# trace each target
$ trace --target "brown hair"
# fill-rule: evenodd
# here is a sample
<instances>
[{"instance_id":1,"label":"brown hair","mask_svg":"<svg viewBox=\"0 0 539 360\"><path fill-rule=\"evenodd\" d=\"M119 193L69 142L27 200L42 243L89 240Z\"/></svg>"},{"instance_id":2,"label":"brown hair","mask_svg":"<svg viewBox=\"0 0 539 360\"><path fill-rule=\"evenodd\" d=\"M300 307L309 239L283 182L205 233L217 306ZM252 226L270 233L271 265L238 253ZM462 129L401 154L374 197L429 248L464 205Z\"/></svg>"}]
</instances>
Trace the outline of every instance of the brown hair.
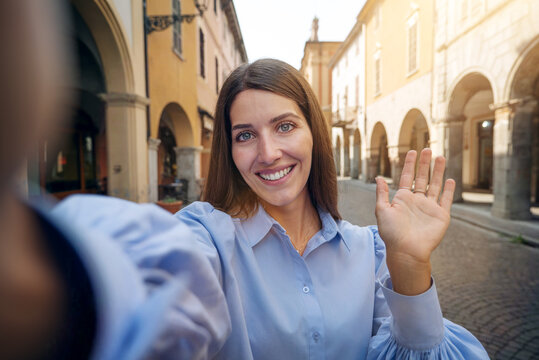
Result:
<instances>
[{"instance_id":1,"label":"brown hair","mask_svg":"<svg viewBox=\"0 0 539 360\"><path fill-rule=\"evenodd\" d=\"M313 138L312 161L311 169L307 185L311 200L314 206L328 212L337 220L341 218L337 206L337 183L328 126L317 99L308 83L296 69L281 61L273 59L263 59L250 64L243 64L231 73L223 85L218 98L215 113L215 125L209 171L202 198L216 208L224 211L233 216L251 216L258 207L258 198L245 182L236 167L232 157L230 109L235 97L241 92L248 89L255 89L269 91L294 101L300 109L310 128Z\"/></svg>"}]
</instances>

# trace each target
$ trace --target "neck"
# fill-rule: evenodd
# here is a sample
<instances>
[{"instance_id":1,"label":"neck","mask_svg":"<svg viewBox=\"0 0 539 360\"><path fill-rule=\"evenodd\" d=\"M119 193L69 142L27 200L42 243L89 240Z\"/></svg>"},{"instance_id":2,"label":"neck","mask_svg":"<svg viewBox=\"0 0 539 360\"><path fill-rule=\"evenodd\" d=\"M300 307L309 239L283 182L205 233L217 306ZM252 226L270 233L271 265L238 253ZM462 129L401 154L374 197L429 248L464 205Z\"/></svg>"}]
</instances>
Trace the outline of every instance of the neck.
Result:
<instances>
[{"instance_id":1,"label":"neck","mask_svg":"<svg viewBox=\"0 0 539 360\"><path fill-rule=\"evenodd\" d=\"M296 250L302 255L310 238L321 229L321 222L317 211L311 201L307 190L305 189L296 200L289 204L284 206L274 206L262 201L262 205L268 214L274 218L285 230Z\"/></svg>"}]
</instances>

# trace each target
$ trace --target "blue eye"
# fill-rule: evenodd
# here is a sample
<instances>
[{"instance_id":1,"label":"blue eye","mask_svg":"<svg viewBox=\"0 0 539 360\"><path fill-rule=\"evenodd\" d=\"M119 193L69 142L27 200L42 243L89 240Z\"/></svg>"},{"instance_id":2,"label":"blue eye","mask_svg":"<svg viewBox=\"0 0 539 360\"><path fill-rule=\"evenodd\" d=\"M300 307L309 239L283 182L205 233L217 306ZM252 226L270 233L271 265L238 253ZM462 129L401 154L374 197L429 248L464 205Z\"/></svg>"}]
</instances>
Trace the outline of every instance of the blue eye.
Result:
<instances>
[{"instance_id":1,"label":"blue eye","mask_svg":"<svg viewBox=\"0 0 539 360\"><path fill-rule=\"evenodd\" d=\"M236 136L236 141L241 142L247 141L251 139L252 138L252 134L248 132L242 132Z\"/></svg>"},{"instance_id":2,"label":"blue eye","mask_svg":"<svg viewBox=\"0 0 539 360\"><path fill-rule=\"evenodd\" d=\"M280 125L279 126L279 130L283 132L288 132L292 130L293 126L293 124L289 123L284 123Z\"/></svg>"}]
</instances>

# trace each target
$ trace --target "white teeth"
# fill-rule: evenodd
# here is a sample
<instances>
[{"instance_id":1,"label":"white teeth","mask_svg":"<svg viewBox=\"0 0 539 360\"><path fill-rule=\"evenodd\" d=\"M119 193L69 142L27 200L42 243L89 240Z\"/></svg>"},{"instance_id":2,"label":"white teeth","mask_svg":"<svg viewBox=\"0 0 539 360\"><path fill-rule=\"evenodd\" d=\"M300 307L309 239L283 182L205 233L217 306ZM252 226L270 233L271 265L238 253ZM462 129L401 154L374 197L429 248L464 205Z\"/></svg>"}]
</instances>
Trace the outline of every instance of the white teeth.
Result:
<instances>
[{"instance_id":1,"label":"white teeth","mask_svg":"<svg viewBox=\"0 0 539 360\"><path fill-rule=\"evenodd\" d=\"M280 179L286 175L291 171L292 167L291 165L290 167L279 171L272 174L259 174L263 179L268 180L274 181Z\"/></svg>"}]
</instances>

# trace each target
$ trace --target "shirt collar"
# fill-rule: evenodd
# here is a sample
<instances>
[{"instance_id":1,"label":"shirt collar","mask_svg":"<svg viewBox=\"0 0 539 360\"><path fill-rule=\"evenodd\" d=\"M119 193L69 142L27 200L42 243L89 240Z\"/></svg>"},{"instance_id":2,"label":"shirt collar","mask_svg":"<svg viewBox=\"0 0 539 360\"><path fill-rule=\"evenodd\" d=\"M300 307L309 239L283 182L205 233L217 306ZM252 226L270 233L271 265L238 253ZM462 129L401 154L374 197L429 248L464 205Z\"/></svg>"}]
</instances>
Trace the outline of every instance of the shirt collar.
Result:
<instances>
[{"instance_id":1,"label":"shirt collar","mask_svg":"<svg viewBox=\"0 0 539 360\"><path fill-rule=\"evenodd\" d=\"M255 214L251 217L241 220L242 225L251 247L256 245L268 234L272 227L276 227L276 230L284 234L285 232L284 228L264 210L260 204ZM350 249L348 242L342 235L337 223L331 214L318 208L319 217L320 217L322 225L321 234L324 237L325 241L330 241L338 235L344 242L347 248Z\"/></svg>"},{"instance_id":2,"label":"shirt collar","mask_svg":"<svg viewBox=\"0 0 539 360\"><path fill-rule=\"evenodd\" d=\"M256 213L252 216L245 219L241 219L242 226L245 232L248 241L252 247L259 243L267 234L274 225L278 225L282 230L282 228L263 208L259 203Z\"/></svg>"}]
</instances>

